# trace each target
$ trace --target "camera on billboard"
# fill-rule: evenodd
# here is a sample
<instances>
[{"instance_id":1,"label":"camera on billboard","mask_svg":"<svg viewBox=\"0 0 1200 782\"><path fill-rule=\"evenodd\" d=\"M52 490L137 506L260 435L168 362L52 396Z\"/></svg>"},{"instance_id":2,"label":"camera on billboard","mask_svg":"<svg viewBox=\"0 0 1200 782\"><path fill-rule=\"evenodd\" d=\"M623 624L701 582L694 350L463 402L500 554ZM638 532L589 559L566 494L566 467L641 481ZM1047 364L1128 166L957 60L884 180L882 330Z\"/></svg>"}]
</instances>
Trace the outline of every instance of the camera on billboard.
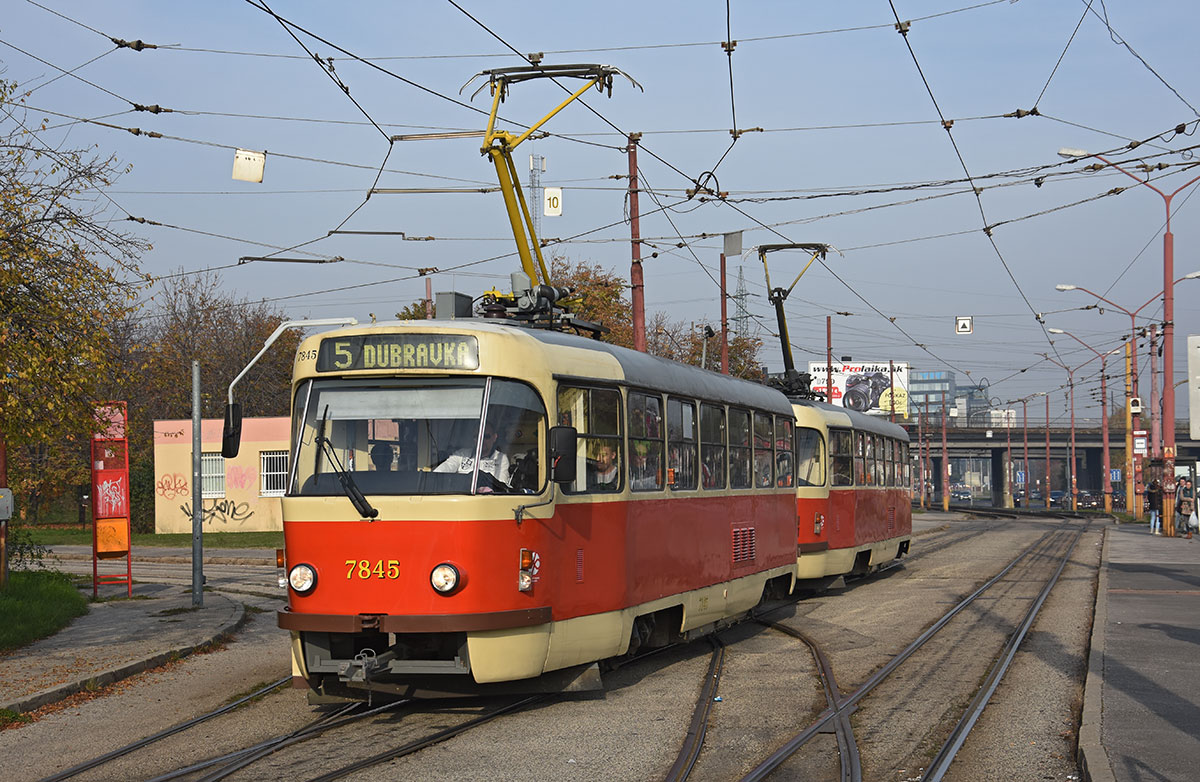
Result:
<instances>
[{"instance_id":1,"label":"camera on billboard","mask_svg":"<svg viewBox=\"0 0 1200 782\"><path fill-rule=\"evenodd\" d=\"M842 403L844 407L860 412L865 412L877 406L881 395L890 385L889 378L882 372L856 373L847 377Z\"/></svg>"}]
</instances>

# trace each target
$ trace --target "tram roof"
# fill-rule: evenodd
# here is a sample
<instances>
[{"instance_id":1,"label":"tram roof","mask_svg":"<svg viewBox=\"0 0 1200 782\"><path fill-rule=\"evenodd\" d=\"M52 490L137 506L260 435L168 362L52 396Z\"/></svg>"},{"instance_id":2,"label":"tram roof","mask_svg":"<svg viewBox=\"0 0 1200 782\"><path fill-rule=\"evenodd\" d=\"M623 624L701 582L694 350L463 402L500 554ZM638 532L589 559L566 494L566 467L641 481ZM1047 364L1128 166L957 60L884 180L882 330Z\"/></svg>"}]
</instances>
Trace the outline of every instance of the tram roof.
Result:
<instances>
[{"instance_id":1,"label":"tram roof","mask_svg":"<svg viewBox=\"0 0 1200 782\"><path fill-rule=\"evenodd\" d=\"M678 362L573 334L528 327L498 319L462 318L446 320L393 321L368 325L362 324L344 329L347 333L365 333L382 328L420 329L429 328L522 335L548 346L593 351L611 356L620 364L625 384L704 399L721 400L782 414L791 414L791 407L786 397L779 391L758 383L728 376ZM330 332L314 336L328 337ZM571 375L582 380L590 379Z\"/></svg>"},{"instance_id":2,"label":"tram roof","mask_svg":"<svg viewBox=\"0 0 1200 782\"><path fill-rule=\"evenodd\" d=\"M844 426L880 435L907 440L907 433L905 429L881 416L870 415L843 407L816 400L795 400L791 403L796 406L807 407L820 410L827 415L827 423L832 426Z\"/></svg>"},{"instance_id":3,"label":"tram roof","mask_svg":"<svg viewBox=\"0 0 1200 782\"><path fill-rule=\"evenodd\" d=\"M528 333L537 340L547 344L595 351L608 354L620 363L626 384L701 398L734 402L777 413L791 414L790 404L781 392L763 385L622 347L575 335L545 330L529 329Z\"/></svg>"}]
</instances>

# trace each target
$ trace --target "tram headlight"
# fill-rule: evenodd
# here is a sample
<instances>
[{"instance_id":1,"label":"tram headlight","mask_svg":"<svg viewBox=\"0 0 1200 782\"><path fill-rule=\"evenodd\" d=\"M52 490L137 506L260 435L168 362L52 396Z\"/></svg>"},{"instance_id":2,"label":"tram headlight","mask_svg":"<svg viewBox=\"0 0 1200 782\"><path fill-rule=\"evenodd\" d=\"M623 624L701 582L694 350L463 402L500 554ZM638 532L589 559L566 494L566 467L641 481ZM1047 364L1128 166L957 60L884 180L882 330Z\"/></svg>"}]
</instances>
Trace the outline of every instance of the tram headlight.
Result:
<instances>
[{"instance_id":1,"label":"tram headlight","mask_svg":"<svg viewBox=\"0 0 1200 782\"><path fill-rule=\"evenodd\" d=\"M452 565L448 563L441 563L432 570L430 577L431 584L436 591L443 594L446 594L454 590L458 585L460 576L458 570Z\"/></svg>"},{"instance_id":2,"label":"tram headlight","mask_svg":"<svg viewBox=\"0 0 1200 782\"><path fill-rule=\"evenodd\" d=\"M305 564L298 564L291 569L288 576L288 581L293 590L300 594L306 594L312 591L315 587L317 579L317 575L315 570L312 566Z\"/></svg>"}]
</instances>

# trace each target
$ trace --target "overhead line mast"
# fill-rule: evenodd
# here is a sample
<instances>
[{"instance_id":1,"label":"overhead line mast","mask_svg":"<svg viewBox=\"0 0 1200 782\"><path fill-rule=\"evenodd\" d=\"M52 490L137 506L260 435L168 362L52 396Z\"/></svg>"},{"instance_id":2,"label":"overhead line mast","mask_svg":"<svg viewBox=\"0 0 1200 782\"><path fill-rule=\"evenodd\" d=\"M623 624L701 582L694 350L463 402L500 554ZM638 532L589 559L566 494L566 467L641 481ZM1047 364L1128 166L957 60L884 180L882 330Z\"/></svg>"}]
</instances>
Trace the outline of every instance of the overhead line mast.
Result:
<instances>
[{"instance_id":1,"label":"overhead line mast","mask_svg":"<svg viewBox=\"0 0 1200 782\"><path fill-rule=\"evenodd\" d=\"M626 76L634 85L640 87L633 79L614 67L603 65L536 65L482 71L478 76L487 76L493 99L481 152L490 157L495 166L521 263L531 288L550 283L550 276L543 257L532 217L522 192L512 154L513 150L559 112L593 87L611 94L613 75ZM511 84L539 78L568 78L583 79L587 82L541 119L518 136L495 127L499 104L503 101Z\"/></svg>"}]
</instances>

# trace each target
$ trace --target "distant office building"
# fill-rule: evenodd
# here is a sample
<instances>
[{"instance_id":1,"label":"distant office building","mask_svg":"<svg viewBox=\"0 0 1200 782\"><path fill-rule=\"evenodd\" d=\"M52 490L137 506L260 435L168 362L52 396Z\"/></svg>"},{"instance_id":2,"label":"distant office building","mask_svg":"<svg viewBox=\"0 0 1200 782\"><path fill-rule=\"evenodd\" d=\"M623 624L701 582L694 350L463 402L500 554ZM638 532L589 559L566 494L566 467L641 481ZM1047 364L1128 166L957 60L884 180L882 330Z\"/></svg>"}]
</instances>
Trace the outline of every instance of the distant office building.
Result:
<instances>
[{"instance_id":1,"label":"distant office building","mask_svg":"<svg viewBox=\"0 0 1200 782\"><path fill-rule=\"evenodd\" d=\"M989 398L989 387L984 385L969 387L960 391L959 396L956 400L957 414L956 426L990 426L990 414L992 410Z\"/></svg>"},{"instance_id":2,"label":"distant office building","mask_svg":"<svg viewBox=\"0 0 1200 782\"><path fill-rule=\"evenodd\" d=\"M909 394L910 406L916 411L925 411L929 414L940 415L944 398L949 407L953 408L957 394L957 386L954 372L948 370L922 371L909 368Z\"/></svg>"}]
</instances>

